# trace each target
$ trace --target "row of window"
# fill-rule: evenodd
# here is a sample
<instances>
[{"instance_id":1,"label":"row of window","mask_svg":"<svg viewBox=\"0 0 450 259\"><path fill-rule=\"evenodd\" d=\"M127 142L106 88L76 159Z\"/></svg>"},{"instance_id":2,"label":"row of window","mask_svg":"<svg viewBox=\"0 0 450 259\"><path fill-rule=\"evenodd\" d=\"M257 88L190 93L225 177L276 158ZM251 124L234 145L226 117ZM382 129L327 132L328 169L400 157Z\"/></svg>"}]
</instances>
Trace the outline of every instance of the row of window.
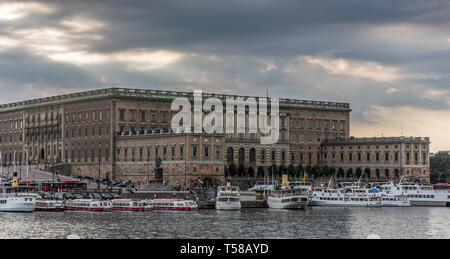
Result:
<instances>
[{"instance_id":1,"label":"row of window","mask_svg":"<svg viewBox=\"0 0 450 259\"><path fill-rule=\"evenodd\" d=\"M185 154L184 146L174 146L170 147L157 147L153 148L153 149L149 147L145 148L117 148L117 161L129 162L144 161L152 161L159 157L164 161L169 160L184 160ZM191 154L193 159L198 159L200 154L200 149L197 145L193 145L191 150ZM205 159L210 158L211 155L210 146L203 146L202 152L202 157ZM215 154L214 158L217 160L221 160L221 147L217 146L214 150Z\"/></svg>"},{"instance_id":2,"label":"row of window","mask_svg":"<svg viewBox=\"0 0 450 259\"><path fill-rule=\"evenodd\" d=\"M147 110L143 110L129 109L129 118L128 116L129 121L137 121L139 120L143 122L147 121L147 115L148 111ZM157 120L157 111L152 110L151 112L150 110L150 118L151 122L156 122ZM166 111L161 111L161 122L166 123L168 119L168 112ZM125 119L126 109L119 109L119 120L121 121L125 121Z\"/></svg>"},{"instance_id":3,"label":"row of window","mask_svg":"<svg viewBox=\"0 0 450 259\"><path fill-rule=\"evenodd\" d=\"M0 122L0 132L4 131L8 131L12 130L21 129L22 127L22 119L18 119L18 120L1 121Z\"/></svg>"},{"instance_id":4,"label":"row of window","mask_svg":"<svg viewBox=\"0 0 450 259\"><path fill-rule=\"evenodd\" d=\"M67 113L65 115L65 122L67 123L71 122L73 123L77 122L90 121L101 121L105 119L108 120L110 119L110 110L108 109L100 109L96 110L93 110L81 112L77 112Z\"/></svg>"},{"instance_id":5,"label":"row of window","mask_svg":"<svg viewBox=\"0 0 450 259\"><path fill-rule=\"evenodd\" d=\"M339 120L319 119L306 119L302 118L298 119L294 118L290 118L290 127L293 128L298 128L303 129L303 128L307 127L307 129L311 129L315 128L316 129L335 130L345 130L346 121L345 120L337 121ZM286 117L281 116L283 117L280 117L280 124L281 128L285 128L286 126ZM306 126L305 124L306 121Z\"/></svg>"},{"instance_id":6,"label":"row of window","mask_svg":"<svg viewBox=\"0 0 450 259\"><path fill-rule=\"evenodd\" d=\"M68 138L69 136L73 138L76 137L88 137L89 133L89 129L88 127L84 127L84 130L81 126L77 131L76 128L72 128L69 130L67 129L65 133L65 137ZM91 136L102 136L103 134L108 135L110 130L109 126L106 126L105 130L103 127L91 127L90 134L91 132ZM69 133L70 130L70 135Z\"/></svg>"},{"instance_id":7,"label":"row of window","mask_svg":"<svg viewBox=\"0 0 450 259\"><path fill-rule=\"evenodd\" d=\"M319 142L319 143L325 140L332 140L343 139L347 138L345 133L340 134L334 133L317 133L309 132L305 134L304 132L297 133L293 132L290 133L290 138L288 139L285 131L281 131L280 134L280 139L284 141L290 141L294 142L297 141L301 143L308 143ZM255 133L249 133L249 139L253 140L257 140L259 135ZM246 139L246 137L245 133L238 133L238 138L244 140L242 139ZM227 133L227 138L234 138L234 134L232 133Z\"/></svg>"},{"instance_id":8,"label":"row of window","mask_svg":"<svg viewBox=\"0 0 450 259\"><path fill-rule=\"evenodd\" d=\"M85 162L89 162L101 161L103 157L105 161L109 161L110 153L109 149L107 148L105 149L85 149L71 150L70 155L71 161L73 162L77 161L80 162L84 161ZM65 152L65 161L68 162L69 156L69 152L67 149Z\"/></svg>"},{"instance_id":9,"label":"row of window","mask_svg":"<svg viewBox=\"0 0 450 259\"><path fill-rule=\"evenodd\" d=\"M355 157L353 153L348 153L347 156L349 162L355 161L354 160L354 157L358 162L362 162L363 153L357 153ZM331 161L336 161L336 152L323 152L323 160L326 161L330 158L329 155L331 155ZM254 148L251 148L249 154L249 163L256 163L256 152ZM232 148L228 148L227 153L227 162L230 163L234 161L234 152ZM245 150L241 148L238 153L238 157L239 163L245 163ZM266 151L261 149L261 163L265 164L266 156ZM307 152L307 158L310 163L313 161L313 152ZM296 158L296 152L291 152L291 162L295 164ZM372 153L368 152L365 155L365 161L371 161ZM271 155L271 161L274 162L276 161L276 152L272 150ZM386 152L384 155L384 161L390 161L390 153ZM393 155L393 161L399 161L399 153L395 152ZM281 161L286 161L286 152L282 150L281 155ZM381 161L381 154L377 152L375 155L375 161ZM299 161L304 162L304 153L300 151L299 156ZM340 162L344 162L345 154L341 152L339 154ZM427 153L423 153L422 161L425 165L427 161ZM317 157L316 161L320 161L322 157L320 152L315 153ZM418 160L418 153L414 153L414 158L417 163ZM408 162L410 159L410 153L406 153Z\"/></svg>"}]
</instances>

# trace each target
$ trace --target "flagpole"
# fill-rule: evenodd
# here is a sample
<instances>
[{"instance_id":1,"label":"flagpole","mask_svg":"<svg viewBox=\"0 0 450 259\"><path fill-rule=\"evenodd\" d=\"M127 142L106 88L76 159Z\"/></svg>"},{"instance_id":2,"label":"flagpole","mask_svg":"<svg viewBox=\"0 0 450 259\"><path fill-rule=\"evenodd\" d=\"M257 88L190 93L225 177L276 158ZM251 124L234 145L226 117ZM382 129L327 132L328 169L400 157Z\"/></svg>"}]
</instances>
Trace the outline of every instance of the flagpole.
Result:
<instances>
[{"instance_id":1,"label":"flagpole","mask_svg":"<svg viewBox=\"0 0 450 259\"><path fill-rule=\"evenodd\" d=\"M29 171L28 158L29 160L28 155L28 151L27 149L26 158L26 168L27 168L26 173L27 177L26 175L27 178L27 181L29 181Z\"/></svg>"},{"instance_id":2,"label":"flagpole","mask_svg":"<svg viewBox=\"0 0 450 259\"><path fill-rule=\"evenodd\" d=\"M3 175L3 168L2 157L2 153L0 150L0 170L2 177Z\"/></svg>"}]
</instances>

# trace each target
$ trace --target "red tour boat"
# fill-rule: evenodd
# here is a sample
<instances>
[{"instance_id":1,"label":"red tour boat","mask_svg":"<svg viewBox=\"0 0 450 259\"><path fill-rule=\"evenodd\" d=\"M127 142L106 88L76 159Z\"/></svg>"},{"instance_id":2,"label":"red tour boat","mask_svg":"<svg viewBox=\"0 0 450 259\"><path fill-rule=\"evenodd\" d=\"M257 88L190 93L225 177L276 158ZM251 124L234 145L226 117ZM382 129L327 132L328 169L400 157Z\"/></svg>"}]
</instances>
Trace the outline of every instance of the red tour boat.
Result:
<instances>
[{"instance_id":1,"label":"red tour boat","mask_svg":"<svg viewBox=\"0 0 450 259\"><path fill-rule=\"evenodd\" d=\"M155 199L150 202L151 208L151 209L156 210L181 210L185 211L196 210L198 209L198 206L195 201L190 200L176 199Z\"/></svg>"},{"instance_id":2,"label":"red tour boat","mask_svg":"<svg viewBox=\"0 0 450 259\"><path fill-rule=\"evenodd\" d=\"M112 204L110 201L106 201L90 199L78 199L74 200L71 200L67 201L66 206L66 210L81 211L111 211L112 209Z\"/></svg>"},{"instance_id":3,"label":"red tour boat","mask_svg":"<svg viewBox=\"0 0 450 259\"><path fill-rule=\"evenodd\" d=\"M128 211L143 211L150 210L150 206L148 201L144 200L121 199L120 199L114 199L116 200L112 200L113 210Z\"/></svg>"}]
</instances>

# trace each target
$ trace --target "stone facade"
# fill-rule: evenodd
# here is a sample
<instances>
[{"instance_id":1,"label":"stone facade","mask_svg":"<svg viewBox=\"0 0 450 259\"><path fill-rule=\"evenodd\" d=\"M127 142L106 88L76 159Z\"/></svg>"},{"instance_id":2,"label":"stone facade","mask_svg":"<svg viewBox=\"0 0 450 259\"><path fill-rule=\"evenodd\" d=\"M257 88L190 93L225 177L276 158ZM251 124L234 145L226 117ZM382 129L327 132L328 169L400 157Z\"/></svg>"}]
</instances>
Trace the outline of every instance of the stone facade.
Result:
<instances>
[{"instance_id":1,"label":"stone facade","mask_svg":"<svg viewBox=\"0 0 450 259\"><path fill-rule=\"evenodd\" d=\"M150 157L150 161L125 161L124 152L126 143L152 141L159 138L180 141L181 137L173 136L170 123L174 113L171 109L171 103L175 98L182 97L194 101L193 93L155 90L109 88L0 105L0 147L2 163L6 165L26 163L26 154L31 164L70 165L72 174L87 175L96 178L110 178L145 182L154 177L154 153ZM175 185L191 185L197 181L221 179L226 164L242 164L246 167L254 167L255 172L260 165L266 169L273 164L305 164L322 165L322 153L329 140L350 139L350 104L342 103L288 99L280 99L280 140L275 145L261 145L259 141L259 133L242 133L211 135L184 136L186 157L182 160L178 157L163 160L164 179ZM192 138L208 138L221 139L221 161L195 158L187 156L194 146L203 152L204 142L193 143L189 142ZM225 101L230 95L203 93L203 99L215 97ZM416 174L419 168L410 168L408 172ZM215 144L211 143L211 153L215 152ZM172 144L167 144L166 148L171 152ZM151 154L156 146L151 144ZM177 142L175 146L178 148L182 144ZM146 151L148 145L141 145ZM132 145L126 150L132 152ZM166 147L160 144L160 149ZM408 171L405 165L402 169ZM160 133L166 134L163 138Z\"/></svg>"},{"instance_id":2,"label":"stone facade","mask_svg":"<svg viewBox=\"0 0 450 259\"><path fill-rule=\"evenodd\" d=\"M321 145L322 159L321 164L333 167L337 170L341 167L347 175L347 173L355 174L359 167L363 176L365 174L372 179L391 180L397 180L401 178L405 181L429 183L430 170L429 151L430 138L410 137L393 137L383 138L352 138L344 140L336 140L324 141Z\"/></svg>"},{"instance_id":3,"label":"stone facade","mask_svg":"<svg viewBox=\"0 0 450 259\"><path fill-rule=\"evenodd\" d=\"M131 180L140 183L148 182L150 180L157 179L156 172L156 160L158 156L161 160L161 164L162 174L160 180L164 180L175 186L184 186L191 187L200 182L209 182L209 184L215 184L224 182L224 164L223 159L224 139L223 134L174 134L176 133L124 134L122 133L117 136L116 145L115 178L123 180Z\"/></svg>"}]
</instances>

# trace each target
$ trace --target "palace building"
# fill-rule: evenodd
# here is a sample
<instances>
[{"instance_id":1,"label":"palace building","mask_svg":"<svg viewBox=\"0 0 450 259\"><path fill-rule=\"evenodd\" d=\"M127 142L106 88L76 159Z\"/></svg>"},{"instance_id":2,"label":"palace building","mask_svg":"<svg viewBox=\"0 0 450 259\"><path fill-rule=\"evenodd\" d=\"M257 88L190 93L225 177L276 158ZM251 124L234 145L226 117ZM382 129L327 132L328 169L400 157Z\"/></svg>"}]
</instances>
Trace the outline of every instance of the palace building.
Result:
<instances>
[{"instance_id":1,"label":"palace building","mask_svg":"<svg viewBox=\"0 0 450 259\"><path fill-rule=\"evenodd\" d=\"M361 146L361 154L367 153L367 146L371 147L371 156L376 156L376 145L380 148L379 155L384 156L385 145L389 145L389 161L392 165L381 166L384 160L380 160L378 164L370 165L371 175L383 177L387 175L384 170L389 169L389 177L394 176L397 168L400 175L417 175L419 170L427 173L419 178L423 180L429 176L429 163L422 155L429 147L429 140L423 140L419 143L402 141L397 146L401 162L398 168L394 166L395 144L384 144L383 140L375 140L361 145L355 144L355 139L350 139L350 104L343 103L289 99L280 99L280 138L277 144L269 145L260 144L259 133L211 134L176 134L171 131L171 120L174 113L170 110L173 99L180 97L188 98L192 103L194 99L193 93L157 90L114 88L103 89L56 96L0 105L0 144L2 165L25 164L28 155L28 163L65 166L72 174L113 179L129 180L142 183L152 179L168 180L170 184L191 186L196 180L218 182L224 181L225 166L232 163L255 169L262 167L266 169L273 164L316 165L329 164L335 166L340 165L346 169L358 166L345 161L351 154L357 157L358 152L354 145ZM230 95L204 93L204 98L215 97L225 101L226 97L238 97ZM158 168L155 162L157 157L161 158L161 164ZM344 151L344 160L335 159ZM364 163L369 162L362 159L360 167L367 167ZM333 155L334 150L335 160L329 160ZM412 164L401 164L410 160ZM418 164L414 164L418 155Z\"/></svg>"},{"instance_id":2,"label":"palace building","mask_svg":"<svg viewBox=\"0 0 450 259\"><path fill-rule=\"evenodd\" d=\"M341 168L345 175L353 175L358 174L376 180L391 180L403 178L407 181L416 181L429 183L429 145L430 143L429 138L413 137L394 137L354 138L352 137L348 139L341 139L324 141L321 145L322 151L322 163L335 168Z\"/></svg>"}]
</instances>

